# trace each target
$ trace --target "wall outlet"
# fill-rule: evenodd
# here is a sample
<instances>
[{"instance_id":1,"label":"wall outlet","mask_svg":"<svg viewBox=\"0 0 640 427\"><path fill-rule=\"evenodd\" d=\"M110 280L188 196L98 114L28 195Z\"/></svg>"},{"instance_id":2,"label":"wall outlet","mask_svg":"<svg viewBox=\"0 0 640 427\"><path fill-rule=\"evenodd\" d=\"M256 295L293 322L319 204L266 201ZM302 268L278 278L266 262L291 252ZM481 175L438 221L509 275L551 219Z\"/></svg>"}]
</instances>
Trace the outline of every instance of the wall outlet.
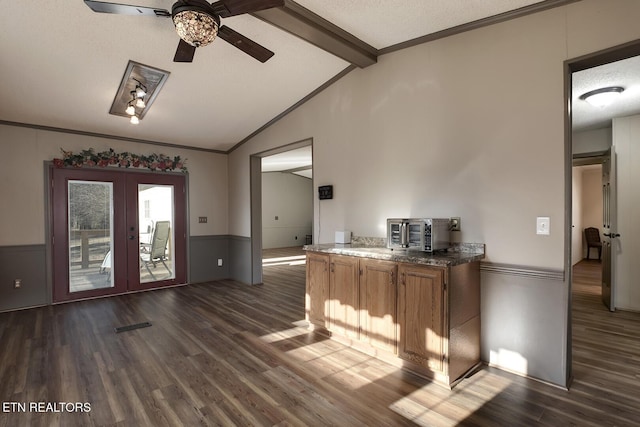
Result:
<instances>
[{"instance_id":1,"label":"wall outlet","mask_svg":"<svg viewBox=\"0 0 640 427\"><path fill-rule=\"evenodd\" d=\"M208 217L204 216L202 216L198 218L200 224L201 223L207 223L208 221Z\"/></svg>"},{"instance_id":2,"label":"wall outlet","mask_svg":"<svg viewBox=\"0 0 640 427\"><path fill-rule=\"evenodd\" d=\"M223 259L219 258L217 261L217 263L218 267L222 267L223 265Z\"/></svg>"},{"instance_id":3,"label":"wall outlet","mask_svg":"<svg viewBox=\"0 0 640 427\"><path fill-rule=\"evenodd\" d=\"M21 279L15 279L14 282L14 288L17 289L22 287L22 283Z\"/></svg>"},{"instance_id":4,"label":"wall outlet","mask_svg":"<svg viewBox=\"0 0 640 427\"><path fill-rule=\"evenodd\" d=\"M453 231L460 231L461 229L461 221L460 217L451 217L450 220L450 230Z\"/></svg>"},{"instance_id":5,"label":"wall outlet","mask_svg":"<svg viewBox=\"0 0 640 427\"><path fill-rule=\"evenodd\" d=\"M548 217L537 217L536 226L536 233L539 235L549 235L550 233L550 218Z\"/></svg>"}]
</instances>

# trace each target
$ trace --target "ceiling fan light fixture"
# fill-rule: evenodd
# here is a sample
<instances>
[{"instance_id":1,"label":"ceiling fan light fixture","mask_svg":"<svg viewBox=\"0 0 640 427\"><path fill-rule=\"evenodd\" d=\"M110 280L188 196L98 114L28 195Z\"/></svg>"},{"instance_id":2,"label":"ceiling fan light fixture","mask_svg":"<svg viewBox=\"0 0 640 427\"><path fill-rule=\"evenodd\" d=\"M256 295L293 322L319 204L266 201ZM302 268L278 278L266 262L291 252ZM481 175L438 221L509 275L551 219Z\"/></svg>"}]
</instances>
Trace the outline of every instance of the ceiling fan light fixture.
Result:
<instances>
[{"instance_id":1,"label":"ceiling fan light fixture","mask_svg":"<svg viewBox=\"0 0 640 427\"><path fill-rule=\"evenodd\" d=\"M132 115L130 119L130 123L135 125L139 124L139 117L138 119L137 115Z\"/></svg>"},{"instance_id":2,"label":"ceiling fan light fixture","mask_svg":"<svg viewBox=\"0 0 640 427\"><path fill-rule=\"evenodd\" d=\"M219 25L219 21L216 16L200 10L186 9L173 14L173 21L179 37L187 43L195 47L203 47L213 42L218 33Z\"/></svg>"},{"instance_id":3,"label":"ceiling fan light fixture","mask_svg":"<svg viewBox=\"0 0 640 427\"><path fill-rule=\"evenodd\" d=\"M135 107L140 108L145 108L146 106L146 104L143 98L137 98L136 102L135 103Z\"/></svg>"},{"instance_id":4,"label":"ceiling fan light fixture","mask_svg":"<svg viewBox=\"0 0 640 427\"><path fill-rule=\"evenodd\" d=\"M601 88L587 92L580 96L580 99L585 101L597 107L603 108L613 103L621 94L624 90L624 87L614 86L612 87L607 87Z\"/></svg>"},{"instance_id":5,"label":"ceiling fan light fixture","mask_svg":"<svg viewBox=\"0 0 640 427\"><path fill-rule=\"evenodd\" d=\"M130 102L127 107L125 111L126 113L127 114L131 116L135 115L135 108L131 102Z\"/></svg>"}]
</instances>

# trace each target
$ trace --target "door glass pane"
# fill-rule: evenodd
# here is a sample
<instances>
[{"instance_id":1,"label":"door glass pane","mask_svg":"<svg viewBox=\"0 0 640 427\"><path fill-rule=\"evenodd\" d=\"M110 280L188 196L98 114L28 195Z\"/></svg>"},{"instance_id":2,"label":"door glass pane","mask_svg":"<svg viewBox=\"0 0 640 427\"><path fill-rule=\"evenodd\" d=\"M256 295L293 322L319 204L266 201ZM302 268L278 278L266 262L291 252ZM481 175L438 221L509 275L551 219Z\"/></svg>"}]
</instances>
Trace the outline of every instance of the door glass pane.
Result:
<instances>
[{"instance_id":1,"label":"door glass pane","mask_svg":"<svg viewBox=\"0 0 640 427\"><path fill-rule=\"evenodd\" d=\"M113 261L113 184L108 182L68 180L68 215L69 279L69 292L75 292L114 287Z\"/></svg>"},{"instance_id":2,"label":"door glass pane","mask_svg":"<svg viewBox=\"0 0 640 427\"><path fill-rule=\"evenodd\" d=\"M139 239L140 245L139 253L140 267L140 283L144 283L163 280L175 279L174 259L175 261L174 248L174 187L170 185L138 184L138 201L139 217L138 221L140 233Z\"/></svg>"}]
</instances>

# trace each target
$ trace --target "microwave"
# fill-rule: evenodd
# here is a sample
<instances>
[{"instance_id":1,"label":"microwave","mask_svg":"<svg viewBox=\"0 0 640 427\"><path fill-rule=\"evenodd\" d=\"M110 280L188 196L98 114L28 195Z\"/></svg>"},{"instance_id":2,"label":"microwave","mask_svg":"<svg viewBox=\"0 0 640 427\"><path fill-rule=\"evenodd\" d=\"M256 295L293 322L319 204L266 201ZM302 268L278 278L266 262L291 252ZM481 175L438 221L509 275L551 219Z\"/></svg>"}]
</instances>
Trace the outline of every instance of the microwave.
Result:
<instances>
[{"instance_id":1,"label":"microwave","mask_svg":"<svg viewBox=\"0 0 640 427\"><path fill-rule=\"evenodd\" d=\"M411 219L391 218L387 220L387 247L391 249L399 249L416 250L430 252L449 248L450 244L450 220L447 218L415 218Z\"/></svg>"}]
</instances>

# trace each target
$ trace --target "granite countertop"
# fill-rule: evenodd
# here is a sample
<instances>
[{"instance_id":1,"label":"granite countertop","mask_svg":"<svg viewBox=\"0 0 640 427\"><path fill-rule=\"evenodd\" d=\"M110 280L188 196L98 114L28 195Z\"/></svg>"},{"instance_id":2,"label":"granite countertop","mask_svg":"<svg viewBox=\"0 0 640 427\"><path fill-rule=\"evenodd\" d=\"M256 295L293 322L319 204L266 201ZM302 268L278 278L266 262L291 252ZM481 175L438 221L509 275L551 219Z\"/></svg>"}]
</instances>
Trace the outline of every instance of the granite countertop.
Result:
<instances>
[{"instance_id":1,"label":"granite countertop","mask_svg":"<svg viewBox=\"0 0 640 427\"><path fill-rule=\"evenodd\" d=\"M343 255L362 257L375 259L435 266L448 267L481 260L485 258L484 249L484 244L468 243L455 243L447 250L436 251L432 253L418 251L414 250L394 249L389 249L385 247L375 246L369 246L365 244L351 243L353 244L326 244L306 245L302 248L307 251Z\"/></svg>"}]
</instances>

